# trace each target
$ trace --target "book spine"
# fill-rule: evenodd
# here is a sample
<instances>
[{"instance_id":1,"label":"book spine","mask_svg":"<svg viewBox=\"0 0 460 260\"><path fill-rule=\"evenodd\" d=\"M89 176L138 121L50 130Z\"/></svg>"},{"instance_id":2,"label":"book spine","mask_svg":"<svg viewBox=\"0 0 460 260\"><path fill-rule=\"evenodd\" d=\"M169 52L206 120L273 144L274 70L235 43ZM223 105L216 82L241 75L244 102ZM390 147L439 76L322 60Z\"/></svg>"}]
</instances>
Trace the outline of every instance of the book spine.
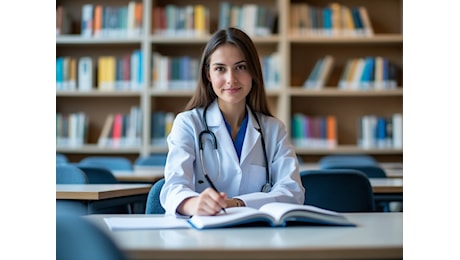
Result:
<instances>
[{"instance_id":1,"label":"book spine","mask_svg":"<svg viewBox=\"0 0 460 260\"><path fill-rule=\"evenodd\" d=\"M84 4L82 7L82 14L81 33L82 37L92 37L93 35L93 29L94 27L93 22L93 18L94 8L93 4Z\"/></svg>"}]
</instances>

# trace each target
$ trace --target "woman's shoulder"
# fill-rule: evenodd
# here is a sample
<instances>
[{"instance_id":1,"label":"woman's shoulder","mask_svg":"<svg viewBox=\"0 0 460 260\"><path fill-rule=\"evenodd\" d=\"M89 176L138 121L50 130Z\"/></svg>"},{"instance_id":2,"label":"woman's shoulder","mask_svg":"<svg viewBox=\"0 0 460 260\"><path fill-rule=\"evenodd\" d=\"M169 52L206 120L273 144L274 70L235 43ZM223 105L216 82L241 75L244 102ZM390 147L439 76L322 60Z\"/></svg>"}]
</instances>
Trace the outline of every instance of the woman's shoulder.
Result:
<instances>
[{"instance_id":1,"label":"woman's shoulder","mask_svg":"<svg viewBox=\"0 0 460 260\"><path fill-rule=\"evenodd\" d=\"M193 109L180 112L176 115L175 122L175 123L180 124L190 125L200 124L202 116L202 109L200 108L195 108Z\"/></svg>"},{"instance_id":2,"label":"woman's shoulder","mask_svg":"<svg viewBox=\"0 0 460 260\"><path fill-rule=\"evenodd\" d=\"M266 124L273 125L284 126L284 122L282 121L278 118L274 116L271 116L260 113L257 113L258 118L259 116L259 121L261 121L261 123Z\"/></svg>"}]
</instances>

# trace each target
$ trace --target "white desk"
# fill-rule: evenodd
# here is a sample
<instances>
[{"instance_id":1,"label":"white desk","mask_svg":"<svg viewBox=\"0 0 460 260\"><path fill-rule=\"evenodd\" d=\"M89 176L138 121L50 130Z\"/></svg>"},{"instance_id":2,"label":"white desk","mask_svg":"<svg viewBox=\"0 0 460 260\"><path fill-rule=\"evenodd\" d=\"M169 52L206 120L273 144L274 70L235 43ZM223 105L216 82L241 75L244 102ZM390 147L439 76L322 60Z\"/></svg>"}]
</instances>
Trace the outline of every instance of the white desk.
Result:
<instances>
[{"instance_id":1,"label":"white desk","mask_svg":"<svg viewBox=\"0 0 460 260\"><path fill-rule=\"evenodd\" d=\"M89 215L85 217L101 226L115 241L122 250L128 255L129 259L281 259L285 260L294 259L403 259L403 213L348 213L344 215L359 226L355 227L328 227L322 226L275 228L264 227L213 229L209 230L181 229L110 231L103 220L104 217L121 215ZM153 215L122 215L128 217L151 216Z\"/></svg>"}]
</instances>

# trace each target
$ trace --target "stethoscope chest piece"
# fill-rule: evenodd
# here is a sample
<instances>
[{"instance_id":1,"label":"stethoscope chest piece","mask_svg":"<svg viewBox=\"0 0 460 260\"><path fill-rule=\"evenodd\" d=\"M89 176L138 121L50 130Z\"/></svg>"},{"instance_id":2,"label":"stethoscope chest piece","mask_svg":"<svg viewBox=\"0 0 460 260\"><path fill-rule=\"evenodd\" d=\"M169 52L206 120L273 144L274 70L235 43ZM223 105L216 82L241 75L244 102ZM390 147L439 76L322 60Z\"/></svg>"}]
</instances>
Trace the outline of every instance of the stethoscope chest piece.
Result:
<instances>
[{"instance_id":1,"label":"stethoscope chest piece","mask_svg":"<svg viewBox=\"0 0 460 260\"><path fill-rule=\"evenodd\" d=\"M271 191L272 186L271 184L267 182L268 183L265 183L262 187L261 192L267 193Z\"/></svg>"}]
</instances>

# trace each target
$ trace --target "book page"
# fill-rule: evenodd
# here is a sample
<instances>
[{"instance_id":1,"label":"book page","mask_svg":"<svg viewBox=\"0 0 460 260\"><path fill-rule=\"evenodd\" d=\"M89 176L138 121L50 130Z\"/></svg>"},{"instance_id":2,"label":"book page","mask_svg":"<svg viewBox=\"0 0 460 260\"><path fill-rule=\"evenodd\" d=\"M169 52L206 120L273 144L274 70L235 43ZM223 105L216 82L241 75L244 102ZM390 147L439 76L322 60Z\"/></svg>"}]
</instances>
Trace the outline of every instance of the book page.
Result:
<instances>
[{"instance_id":1,"label":"book page","mask_svg":"<svg viewBox=\"0 0 460 260\"><path fill-rule=\"evenodd\" d=\"M104 220L109 228L109 229L113 230L148 229L161 229L184 228L191 228L187 221L189 219L181 218L177 218L173 216L169 216L165 217L108 217L104 218Z\"/></svg>"},{"instance_id":2,"label":"book page","mask_svg":"<svg viewBox=\"0 0 460 260\"><path fill-rule=\"evenodd\" d=\"M275 202L273 203L269 203L265 205L260 208L260 211L269 214L279 223L282 217L287 213L294 210L298 210L302 211L313 212L328 215L339 215L339 213L309 205L303 205L284 203Z\"/></svg>"},{"instance_id":3,"label":"book page","mask_svg":"<svg viewBox=\"0 0 460 260\"><path fill-rule=\"evenodd\" d=\"M272 220L271 216L263 212L258 211L257 209L246 207L234 207L230 208L226 208L226 213L221 212L217 215L213 216L200 216L196 215L189 219L189 223L198 229L218 227L222 227L238 225L248 223L250 222L263 221L271 222Z\"/></svg>"}]
</instances>

